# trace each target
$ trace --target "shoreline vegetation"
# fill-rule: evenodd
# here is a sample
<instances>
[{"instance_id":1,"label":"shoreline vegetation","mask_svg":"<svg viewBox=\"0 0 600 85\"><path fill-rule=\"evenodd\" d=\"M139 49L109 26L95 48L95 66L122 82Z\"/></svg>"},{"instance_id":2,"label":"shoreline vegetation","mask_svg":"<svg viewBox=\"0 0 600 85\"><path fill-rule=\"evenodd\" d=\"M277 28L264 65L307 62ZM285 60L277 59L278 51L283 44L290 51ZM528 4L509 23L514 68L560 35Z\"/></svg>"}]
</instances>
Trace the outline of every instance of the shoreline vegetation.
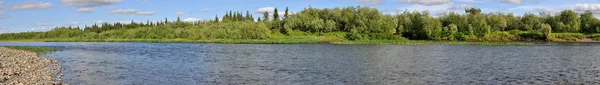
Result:
<instances>
[{"instance_id":1,"label":"shoreline vegetation","mask_svg":"<svg viewBox=\"0 0 600 85\"><path fill-rule=\"evenodd\" d=\"M512 13L483 13L477 8L466 8L465 13L451 12L434 17L427 11L399 12L393 15L384 13L374 8L359 6L340 7L334 8L313 8L309 6L297 13L293 13L286 9L281 16L276 8L273 13L264 12L262 17L255 17L249 11L243 12L228 11L221 17L215 15L215 19L195 22L183 22L179 18L170 22L166 17L164 21L153 21L139 22L133 21L129 23L104 23L81 27L57 27L47 32L28 32L0 34L0 42L138 42L171 43L217 43L240 44L302 44L321 43L344 44L384 44L407 45L439 44L486 45L533 45L537 42L600 42L600 20L594 17L591 11L580 13L570 10L565 10L556 14L542 13L538 14L528 13L518 16Z\"/></svg>"},{"instance_id":2,"label":"shoreline vegetation","mask_svg":"<svg viewBox=\"0 0 600 85\"><path fill-rule=\"evenodd\" d=\"M58 66L59 61L47 58L43 58L40 56L50 52L57 51L57 49L52 48L36 47L14 46L7 46L3 47L0 47L0 73L4 75L0 75L0 84L15 85L61 85L61 76L55 78L55 76L61 71L62 67Z\"/></svg>"}]
</instances>

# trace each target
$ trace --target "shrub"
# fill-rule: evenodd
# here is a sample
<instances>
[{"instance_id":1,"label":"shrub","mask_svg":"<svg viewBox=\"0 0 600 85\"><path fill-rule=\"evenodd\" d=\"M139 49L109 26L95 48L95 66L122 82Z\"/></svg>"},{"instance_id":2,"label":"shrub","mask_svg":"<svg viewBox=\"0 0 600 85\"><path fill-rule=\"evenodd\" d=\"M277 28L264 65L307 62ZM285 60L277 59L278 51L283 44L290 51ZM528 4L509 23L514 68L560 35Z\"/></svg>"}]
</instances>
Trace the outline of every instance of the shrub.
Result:
<instances>
[{"instance_id":1,"label":"shrub","mask_svg":"<svg viewBox=\"0 0 600 85\"><path fill-rule=\"evenodd\" d=\"M531 32L521 32L516 34L518 35L520 39L525 40L529 39L540 40L544 40L543 33L534 31L529 31Z\"/></svg>"},{"instance_id":2,"label":"shrub","mask_svg":"<svg viewBox=\"0 0 600 85\"><path fill-rule=\"evenodd\" d=\"M507 32L494 32L485 34L484 33L483 40L488 41L514 41L518 40L518 36L511 34Z\"/></svg>"}]
</instances>

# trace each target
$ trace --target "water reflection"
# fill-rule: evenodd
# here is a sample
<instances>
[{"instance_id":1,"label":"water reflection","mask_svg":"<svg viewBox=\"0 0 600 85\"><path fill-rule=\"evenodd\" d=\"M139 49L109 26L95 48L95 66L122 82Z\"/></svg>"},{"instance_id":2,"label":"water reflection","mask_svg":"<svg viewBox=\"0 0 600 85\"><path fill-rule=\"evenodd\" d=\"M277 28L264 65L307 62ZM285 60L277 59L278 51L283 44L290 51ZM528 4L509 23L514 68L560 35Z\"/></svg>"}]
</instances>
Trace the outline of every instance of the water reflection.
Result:
<instances>
[{"instance_id":1,"label":"water reflection","mask_svg":"<svg viewBox=\"0 0 600 85\"><path fill-rule=\"evenodd\" d=\"M343 45L321 44L275 45L229 44L160 43L0 43L0 46L9 45L41 46L61 48L66 50L53 53L48 56L61 60L60 65L67 66L67 70L63 71L65 83L74 84L181 84L187 85L192 84L298 84L326 85L347 84L353 85L376 84L562 84L600 84L600 66L599 57L600 45L594 44L558 44L552 43L536 46L481 46L459 45Z\"/></svg>"}]
</instances>

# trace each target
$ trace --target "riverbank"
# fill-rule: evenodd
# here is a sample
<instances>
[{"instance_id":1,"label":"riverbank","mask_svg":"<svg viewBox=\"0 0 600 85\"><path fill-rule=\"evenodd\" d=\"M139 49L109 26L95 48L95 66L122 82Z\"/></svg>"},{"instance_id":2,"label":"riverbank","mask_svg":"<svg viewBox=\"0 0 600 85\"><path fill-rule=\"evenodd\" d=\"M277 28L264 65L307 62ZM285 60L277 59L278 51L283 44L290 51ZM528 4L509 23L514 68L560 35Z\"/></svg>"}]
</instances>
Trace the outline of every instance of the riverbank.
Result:
<instances>
[{"instance_id":1,"label":"riverbank","mask_svg":"<svg viewBox=\"0 0 600 85\"><path fill-rule=\"evenodd\" d=\"M58 60L55 60L44 58L39 57L39 55L46 52L49 52L53 49L45 48L41 48L19 47L0 47L0 84L13 85L51 85L62 84L55 78L52 77L60 72L60 68L48 68L48 66L58 66Z\"/></svg>"},{"instance_id":2,"label":"riverbank","mask_svg":"<svg viewBox=\"0 0 600 85\"><path fill-rule=\"evenodd\" d=\"M171 39L97 39L75 40L71 39L65 40L55 39L53 40L29 40L7 41L0 41L1 42L138 42L161 43L213 43L236 44L311 44L320 43L343 44L362 44L395 45L428 45L432 44L451 45L485 45L500 46L498 45L507 46L518 46L535 45L536 42L525 42L507 41L503 42L499 41L442 41L420 40L337 40L325 41L317 39L295 39L273 40L193 40Z\"/></svg>"}]
</instances>

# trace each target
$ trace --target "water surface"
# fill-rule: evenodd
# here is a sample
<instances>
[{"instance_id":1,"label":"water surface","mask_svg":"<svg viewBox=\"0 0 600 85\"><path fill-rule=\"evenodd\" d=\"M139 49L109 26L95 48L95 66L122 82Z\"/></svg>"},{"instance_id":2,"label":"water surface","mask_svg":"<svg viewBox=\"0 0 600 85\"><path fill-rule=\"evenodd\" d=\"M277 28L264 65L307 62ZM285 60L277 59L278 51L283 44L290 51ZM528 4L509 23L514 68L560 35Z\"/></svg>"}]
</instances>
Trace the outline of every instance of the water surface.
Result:
<instances>
[{"instance_id":1,"label":"water surface","mask_svg":"<svg viewBox=\"0 0 600 85\"><path fill-rule=\"evenodd\" d=\"M352 85L379 84L515 84L600 84L600 44L589 43L569 44L551 43L533 46L484 46L462 45L349 45L315 44L274 45L258 44L217 44L195 43L101 43L87 42L65 43L58 42L52 43L23 43L12 42L8 43L0 43L0 46L39 46L59 48L65 49L48 55L48 56L62 61L58 64L69 67L61 73L65 75L64 82L70 84L84 84L111 85L134 84L183 85L198 84L204 85L223 84L241 84L298 85L337 85L341 84Z\"/></svg>"}]
</instances>

